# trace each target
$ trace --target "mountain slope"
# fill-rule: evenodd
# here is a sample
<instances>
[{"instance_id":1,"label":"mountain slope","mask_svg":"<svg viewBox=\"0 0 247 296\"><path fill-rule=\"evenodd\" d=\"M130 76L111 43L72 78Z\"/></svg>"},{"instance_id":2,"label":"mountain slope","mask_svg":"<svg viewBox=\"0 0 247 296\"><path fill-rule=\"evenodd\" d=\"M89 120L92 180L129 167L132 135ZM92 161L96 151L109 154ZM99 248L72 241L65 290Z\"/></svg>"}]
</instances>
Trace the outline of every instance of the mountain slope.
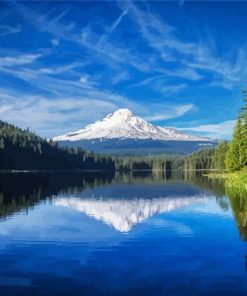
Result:
<instances>
[{"instance_id":1,"label":"mountain slope","mask_svg":"<svg viewBox=\"0 0 247 296\"><path fill-rule=\"evenodd\" d=\"M98 139L123 139L156 140L167 141L171 140L186 141L204 141L208 142L210 139L203 137L192 136L174 129L169 128L165 128L151 124L139 117L134 115L132 112L127 109L120 109L109 115L103 119L98 121L93 124L88 125L84 128L75 132L68 133L68 134L56 137L52 140L57 141L76 141Z\"/></svg>"}]
</instances>

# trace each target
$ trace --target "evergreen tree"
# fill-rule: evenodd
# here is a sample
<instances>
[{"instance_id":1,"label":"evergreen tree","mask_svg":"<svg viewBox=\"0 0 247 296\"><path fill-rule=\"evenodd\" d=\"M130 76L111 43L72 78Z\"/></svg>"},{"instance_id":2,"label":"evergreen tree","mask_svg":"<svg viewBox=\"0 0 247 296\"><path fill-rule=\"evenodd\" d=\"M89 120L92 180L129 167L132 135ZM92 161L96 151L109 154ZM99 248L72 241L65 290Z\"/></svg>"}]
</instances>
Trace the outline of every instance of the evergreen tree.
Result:
<instances>
[{"instance_id":1,"label":"evergreen tree","mask_svg":"<svg viewBox=\"0 0 247 296\"><path fill-rule=\"evenodd\" d=\"M240 145L241 145L240 151L241 157L241 163L242 167L245 166L247 166L247 92L245 89L244 94L244 101L245 103L240 113L240 117L242 121L242 136Z\"/></svg>"},{"instance_id":2,"label":"evergreen tree","mask_svg":"<svg viewBox=\"0 0 247 296\"><path fill-rule=\"evenodd\" d=\"M237 121L232 140L229 146L229 150L227 151L226 158L226 168L230 170L230 171L234 171L239 170L242 166L241 154L242 146L241 148L242 136L242 126L241 121L239 118Z\"/></svg>"},{"instance_id":3,"label":"evergreen tree","mask_svg":"<svg viewBox=\"0 0 247 296\"><path fill-rule=\"evenodd\" d=\"M228 150L228 146L227 141L221 141L218 146L217 146L215 150L214 163L214 168L219 169L224 169L226 168L225 161L226 155Z\"/></svg>"}]
</instances>

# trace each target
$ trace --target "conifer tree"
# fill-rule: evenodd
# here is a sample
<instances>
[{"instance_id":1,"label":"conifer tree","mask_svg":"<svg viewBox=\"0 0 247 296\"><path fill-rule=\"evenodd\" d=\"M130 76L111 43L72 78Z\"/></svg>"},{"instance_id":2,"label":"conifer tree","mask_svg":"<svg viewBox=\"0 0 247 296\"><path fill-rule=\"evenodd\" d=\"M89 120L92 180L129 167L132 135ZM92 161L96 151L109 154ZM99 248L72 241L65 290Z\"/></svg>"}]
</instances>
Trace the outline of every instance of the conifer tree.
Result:
<instances>
[{"instance_id":1,"label":"conifer tree","mask_svg":"<svg viewBox=\"0 0 247 296\"><path fill-rule=\"evenodd\" d=\"M234 171L238 170L242 167L241 158L241 151L242 131L242 126L241 121L242 120L238 119L234 131L233 137L229 147L229 150L227 151L226 160L226 168L230 170L230 171Z\"/></svg>"},{"instance_id":2,"label":"conifer tree","mask_svg":"<svg viewBox=\"0 0 247 296\"><path fill-rule=\"evenodd\" d=\"M214 161L214 168L219 169L225 169L226 167L225 162L226 154L228 150L228 146L227 141L221 141L218 146L217 146L215 150Z\"/></svg>"},{"instance_id":3,"label":"conifer tree","mask_svg":"<svg viewBox=\"0 0 247 296\"><path fill-rule=\"evenodd\" d=\"M240 151L241 157L241 163L242 167L247 166L247 90L245 90L244 93L244 101L245 103L241 111L240 116L240 117L242 121L242 136L240 145L241 145Z\"/></svg>"}]
</instances>

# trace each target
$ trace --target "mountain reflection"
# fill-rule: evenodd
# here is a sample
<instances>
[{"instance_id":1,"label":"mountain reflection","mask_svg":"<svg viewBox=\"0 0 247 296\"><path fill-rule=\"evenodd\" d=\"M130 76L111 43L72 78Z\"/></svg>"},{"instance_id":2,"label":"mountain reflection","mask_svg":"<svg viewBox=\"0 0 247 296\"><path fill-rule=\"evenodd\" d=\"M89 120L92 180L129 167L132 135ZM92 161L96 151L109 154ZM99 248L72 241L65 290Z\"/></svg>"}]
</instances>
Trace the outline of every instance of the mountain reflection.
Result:
<instances>
[{"instance_id":1,"label":"mountain reflection","mask_svg":"<svg viewBox=\"0 0 247 296\"><path fill-rule=\"evenodd\" d=\"M118 231L125 232L131 230L133 226L158 213L164 213L190 204L196 202L202 201L205 197L214 195L218 204L224 211L231 207L242 239L247 240L247 194L244 192L240 193L233 190L225 190L224 182L203 177L202 173L196 173L191 171L186 172L147 172L135 172L131 174L116 174L108 172L92 172L82 173L78 172L42 173L28 173L24 174L12 173L0 173L0 219L4 219L18 212L23 211L27 212L41 202L53 202L58 205L70 208L84 213L113 227Z\"/></svg>"},{"instance_id":2,"label":"mountain reflection","mask_svg":"<svg viewBox=\"0 0 247 296\"><path fill-rule=\"evenodd\" d=\"M67 207L83 213L96 219L104 222L109 225L114 227L117 231L124 232L129 232L136 224L140 223L156 214L168 212L196 202L201 202L205 200L205 197L188 197L176 198L172 197L170 198L162 198L144 199L140 198L130 199L103 199L99 200L91 199L65 198L59 198L55 200L55 205Z\"/></svg>"}]
</instances>

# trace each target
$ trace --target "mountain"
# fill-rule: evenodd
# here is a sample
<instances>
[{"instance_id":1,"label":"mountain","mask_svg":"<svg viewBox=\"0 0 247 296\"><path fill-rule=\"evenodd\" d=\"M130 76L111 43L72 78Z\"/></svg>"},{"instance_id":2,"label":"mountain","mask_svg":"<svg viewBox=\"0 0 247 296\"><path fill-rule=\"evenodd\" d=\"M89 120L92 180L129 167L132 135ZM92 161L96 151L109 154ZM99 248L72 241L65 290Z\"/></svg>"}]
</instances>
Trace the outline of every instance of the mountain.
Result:
<instances>
[{"instance_id":1,"label":"mountain","mask_svg":"<svg viewBox=\"0 0 247 296\"><path fill-rule=\"evenodd\" d=\"M75 141L97 139L141 139L164 140L166 141L171 140L194 141L210 141L210 139L202 137L193 136L171 128L165 128L151 124L139 117L134 115L130 110L126 109L119 109L113 113L108 115L101 120L97 121L93 124L88 125L84 128L75 132L68 133L64 135L56 137L52 140L57 141Z\"/></svg>"},{"instance_id":2,"label":"mountain","mask_svg":"<svg viewBox=\"0 0 247 296\"><path fill-rule=\"evenodd\" d=\"M189 135L178 130L154 125L135 115L129 109L120 109L100 120L97 121L93 124L88 125L83 129L53 138L54 141L60 142L60 145L72 147L82 147L97 152L108 152L122 154L130 153L137 154L139 151L139 154L154 153L190 153L203 147L212 147L215 141L208 138Z\"/></svg>"}]
</instances>

